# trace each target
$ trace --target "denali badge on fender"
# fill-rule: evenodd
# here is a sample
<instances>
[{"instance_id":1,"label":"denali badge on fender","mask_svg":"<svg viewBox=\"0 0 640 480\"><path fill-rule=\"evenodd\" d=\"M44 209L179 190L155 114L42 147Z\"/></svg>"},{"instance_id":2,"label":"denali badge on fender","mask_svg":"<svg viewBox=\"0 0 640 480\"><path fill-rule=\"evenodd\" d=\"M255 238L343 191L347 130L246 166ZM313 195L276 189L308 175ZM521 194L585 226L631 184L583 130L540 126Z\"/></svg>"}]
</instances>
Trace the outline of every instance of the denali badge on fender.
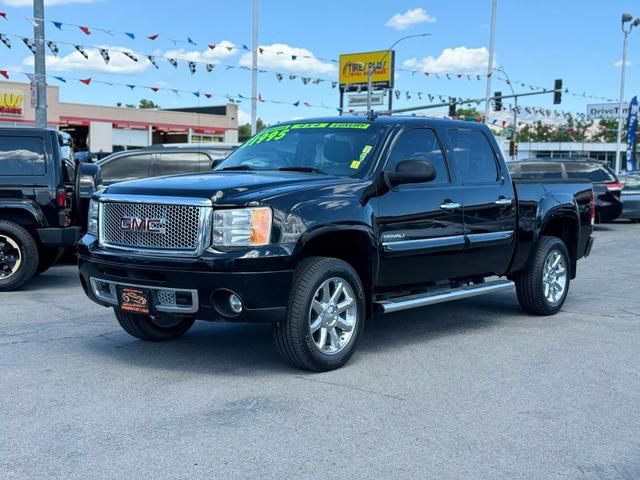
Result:
<instances>
[{"instance_id":1,"label":"denali badge on fender","mask_svg":"<svg viewBox=\"0 0 640 480\"><path fill-rule=\"evenodd\" d=\"M158 234L164 234L166 231L166 219L162 218L143 218L126 216L121 218L120 225L121 230L125 231L144 232Z\"/></svg>"}]
</instances>

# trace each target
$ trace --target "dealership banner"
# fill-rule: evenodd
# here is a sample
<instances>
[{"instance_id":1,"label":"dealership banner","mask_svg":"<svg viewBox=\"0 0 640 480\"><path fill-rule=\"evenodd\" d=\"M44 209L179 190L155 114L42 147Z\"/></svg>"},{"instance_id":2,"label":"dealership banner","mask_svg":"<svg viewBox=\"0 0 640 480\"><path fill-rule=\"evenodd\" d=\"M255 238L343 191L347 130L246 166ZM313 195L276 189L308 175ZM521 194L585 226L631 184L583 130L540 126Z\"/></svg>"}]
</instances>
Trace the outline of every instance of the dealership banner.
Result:
<instances>
[{"instance_id":1,"label":"dealership banner","mask_svg":"<svg viewBox=\"0 0 640 480\"><path fill-rule=\"evenodd\" d=\"M379 88L393 88L395 51L382 50L381 51L347 54L340 55L339 64L340 64L339 77L339 82L342 88L347 88L359 86L367 88L368 80L368 73L370 66L372 69L372 83Z\"/></svg>"},{"instance_id":2,"label":"dealership banner","mask_svg":"<svg viewBox=\"0 0 640 480\"><path fill-rule=\"evenodd\" d=\"M638 102L637 97L634 96L629 105L629 114L627 124L627 129L628 133L627 138L626 167L627 172L636 170L635 144L638 121Z\"/></svg>"}]
</instances>

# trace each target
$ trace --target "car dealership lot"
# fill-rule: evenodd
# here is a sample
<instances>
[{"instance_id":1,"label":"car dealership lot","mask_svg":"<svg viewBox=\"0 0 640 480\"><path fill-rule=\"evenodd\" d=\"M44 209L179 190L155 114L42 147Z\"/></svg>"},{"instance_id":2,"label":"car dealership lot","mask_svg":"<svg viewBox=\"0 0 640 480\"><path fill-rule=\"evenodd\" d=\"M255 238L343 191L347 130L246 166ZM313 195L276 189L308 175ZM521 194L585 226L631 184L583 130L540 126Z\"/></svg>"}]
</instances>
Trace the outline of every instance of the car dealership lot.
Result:
<instances>
[{"instance_id":1,"label":"car dealership lot","mask_svg":"<svg viewBox=\"0 0 640 480\"><path fill-rule=\"evenodd\" d=\"M638 268L640 230L637 225L620 223L597 228L592 256L578 264L580 270L563 311L554 317L532 317L519 310L514 291L377 318L368 323L359 350L346 368L318 375L292 369L281 360L272 343L270 326L200 322L182 339L171 343L149 344L133 339L120 330L111 311L91 303L81 291L74 266L55 267L17 292L0 294L0 478L106 478L316 478L320 476L351 478L636 478L640 476L640 280Z\"/></svg>"}]
</instances>

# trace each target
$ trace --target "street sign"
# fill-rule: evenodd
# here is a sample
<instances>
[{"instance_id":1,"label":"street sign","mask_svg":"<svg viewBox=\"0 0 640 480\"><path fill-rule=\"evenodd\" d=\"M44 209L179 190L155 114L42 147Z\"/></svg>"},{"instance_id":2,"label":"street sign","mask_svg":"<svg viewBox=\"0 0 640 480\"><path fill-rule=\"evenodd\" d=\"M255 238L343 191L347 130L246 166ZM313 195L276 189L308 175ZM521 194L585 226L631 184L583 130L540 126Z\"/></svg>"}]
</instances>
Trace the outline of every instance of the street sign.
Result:
<instances>
[{"instance_id":1,"label":"street sign","mask_svg":"<svg viewBox=\"0 0 640 480\"><path fill-rule=\"evenodd\" d=\"M348 106L352 107L359 106L367 106L367 94L359 94L355 95L348 96ZM371 94L371 105L383 105L384 101L384 94Z\"/></svg>"},{"instance_id":2,"label":"street sign","mask_svg":"<svg viewBox=\"0 0 640 480\"><path fill-rule=\"evenodd\" d=\"M587 115L593 118L598 119L617 119L619 114L619 102L614 103L594 104L587 105ZM628 102L623 102L623 115L628 115L628 110L629 106Z\"/></svg>"},{"instance_id":3,"label":"street sign","mask_svg":"<svg viewBox=\"0 0 640 480\"><path fill-rule=\"evenodd\" d=\"M395 53L392 49L380 51L349 54L340 55L340 62L339 81L341 88L349 90L349 89L358 87L366 89L368 84L368 73L370 66L372 69L372 82L375 88L393 88Z\"/></svg>"}]
</instances>

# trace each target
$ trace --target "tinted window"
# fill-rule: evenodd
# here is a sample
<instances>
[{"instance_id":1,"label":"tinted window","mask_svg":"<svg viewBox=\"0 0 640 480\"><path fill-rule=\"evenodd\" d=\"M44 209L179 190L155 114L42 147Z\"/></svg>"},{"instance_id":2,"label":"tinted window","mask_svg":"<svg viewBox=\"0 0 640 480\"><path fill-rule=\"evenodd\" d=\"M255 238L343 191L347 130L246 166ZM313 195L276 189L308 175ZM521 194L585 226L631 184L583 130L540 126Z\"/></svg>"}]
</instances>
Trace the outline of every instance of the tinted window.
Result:
<instances>
[{"instance_id":1,"label":"tinted window","mask_svg":"<svg viewBox=\"0 0 640 480\"><path fill-rule=\"evenodd\" d=\"M151 176L152 154L140 154L138 155L131 155L119 157L100 165L102 178L104 182L109 184L122 181L131 180L139 178L143 178Z\"/></svg>"},{"instance_id":2,"label":"tinted window","mask_svg":"<svg viewBox=\"0 0 640 480\"><path fill-rule=\"evenodd\" d=\"M491 183L498 181L498 171L495 156L487 138L481 131L470 129L449 129L449 136L454 152L454 158L457 170L464 184L485 183Z\"/></svg>"},{"instance_id":3,"label":"tinted window","mask_svg":"<svg viewBox=\"0 0 640 480\"><path fill-rule=\"evenodd\" d=\"M558 163L522 163L520 164L508 164L508 168L515 178L532 179L562 179L563 175L562 164Z\"/></svg>"},{"instance_id":4,"label":"tinted window","mask_svg":"<svg viewBox=\"0 0 640 480\"><path fill-rule=\"evenodd\" d=\"M0 139L0 175L5 176L29 176L42 175L46 173L45 163L44 144L42 138L37 137L23 136L12 137L3 135Z\"/></svg>"},{"instance_id":5,"label":"tinted window","mask_svg":"<svg viewBox=\"0 0 640 480\"><path fill-rule=\"evenodd\" d=\"M157 175L162 176L207 171L211 169L211 161L207 155L195 152L187 152L185 153L162 153L158 154L158 166Z\"/></svg>"},{"instance_id":6,"label":"tinted window","mask_svg":"<svg viewBox=\"0 0 640 480\"><path fill-rule=\"evenodd\" d=\"M615 182L615 178L608 172L604 166L596 164L566 163L565 166L568 179L581 179L588 180L592 182L602 182L606 183L611 182Z\"/></svg>"},{"instance_id":7,"label":"tinted window","mask_svg":"<svg viewBox=\"0 0 640 480\"><path fill-rule=\"evenodd\" d=\"M448 170L439 143L435 134L431 129L414 129L401 134L400 138L394 143L386 169L390 171L394 171L399 161L410 160L424 160L430 162L436 171L436 178L427 184L432 185L437 185L448 184L450 181Z\"/></svg>"}]
</instances>

